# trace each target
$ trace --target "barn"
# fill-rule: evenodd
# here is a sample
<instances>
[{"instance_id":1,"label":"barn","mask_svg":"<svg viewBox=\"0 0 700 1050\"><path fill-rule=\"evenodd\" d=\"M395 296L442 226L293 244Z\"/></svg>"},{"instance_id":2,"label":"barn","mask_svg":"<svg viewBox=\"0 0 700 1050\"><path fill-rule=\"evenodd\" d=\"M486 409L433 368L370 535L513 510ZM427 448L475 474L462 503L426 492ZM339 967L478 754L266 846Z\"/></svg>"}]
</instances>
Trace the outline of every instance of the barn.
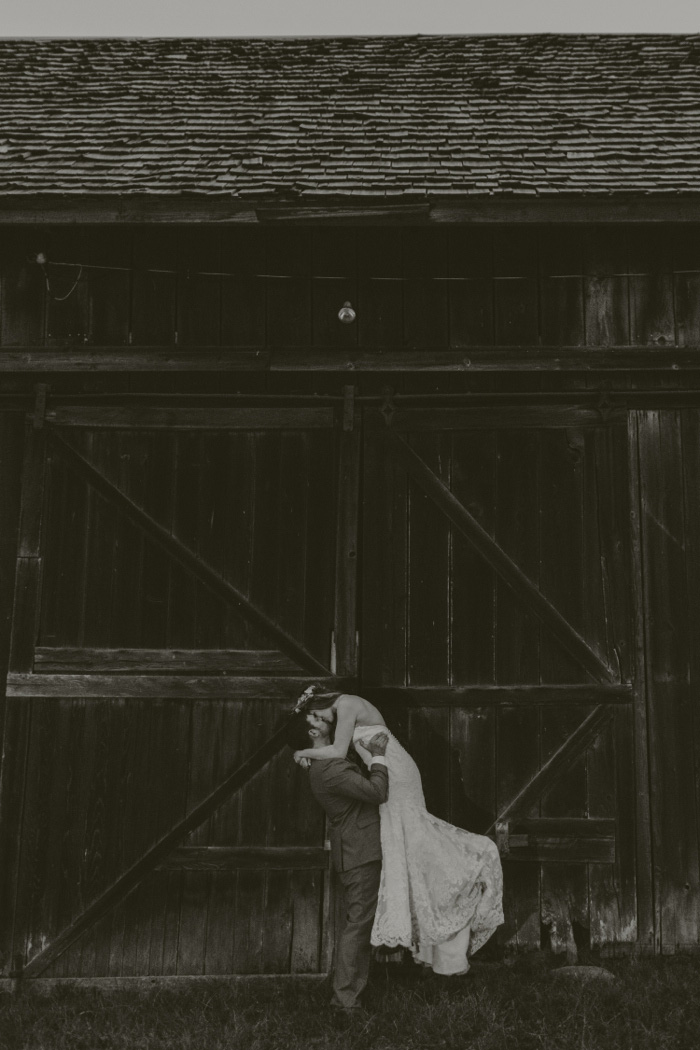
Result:
<instances>
[{"instance_id":1,"label":"barn","mask_svg":"<svg viewBox=\"0 0 700 1050\"><path fill-rule=\"evenodd\" d=\"M497 840L504 863L506 923L487 950L496 955L540 948L571 960L629 953L671 953L699 948L700 780L700 36L421 37L198 40L2 40L0 48L0 678L4 685L0 787L0 970L3 981L327 972L332 957L335 902L322 817L282 741L280 725L303 686L316 680L372 698L420 765L431 812Z\"/></svg>"}]
</instances>

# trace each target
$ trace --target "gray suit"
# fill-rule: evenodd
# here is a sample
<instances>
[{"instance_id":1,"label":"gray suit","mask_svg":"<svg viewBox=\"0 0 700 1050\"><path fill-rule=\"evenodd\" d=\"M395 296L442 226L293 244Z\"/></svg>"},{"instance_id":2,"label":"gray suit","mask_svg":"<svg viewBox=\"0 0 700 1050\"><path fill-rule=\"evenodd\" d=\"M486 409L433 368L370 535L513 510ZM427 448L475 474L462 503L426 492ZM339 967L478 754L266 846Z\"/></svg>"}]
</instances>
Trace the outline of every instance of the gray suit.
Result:
<instances>
[{"instance_id":1,"label":"gray suit","mask_svg":"<svg viewBox=\"0 0 700 1050\"><path fill-rule=\"evenodd\" d=\"M312 759L309 774L311 790L329 818L332 862L343 886L346 910L345 922L337 940L333 984L334 992L331 1005L347 1009L358 1005L358 997L367 983L371 951L370 938L377 902L381 870L381 850L379 805L387 799L388 777L386 766L378 763L372 765L369 778L362 775L353 763L345 759Z\"/></svg>"}]
</instances>

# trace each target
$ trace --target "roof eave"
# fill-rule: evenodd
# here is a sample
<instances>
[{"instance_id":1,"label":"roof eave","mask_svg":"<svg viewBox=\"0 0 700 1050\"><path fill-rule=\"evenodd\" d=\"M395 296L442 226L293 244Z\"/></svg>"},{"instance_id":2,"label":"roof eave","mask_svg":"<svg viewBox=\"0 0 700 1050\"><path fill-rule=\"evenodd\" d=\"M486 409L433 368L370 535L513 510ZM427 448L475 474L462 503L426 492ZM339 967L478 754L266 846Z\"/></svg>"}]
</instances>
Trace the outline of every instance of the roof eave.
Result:
<instances>
[{"instance_id":1,"label":"roof eave","mask_svg":"<svg viewBox=\"0 0 700 1050\"><path fill-rule=\"evenodd\" d=\"M242 223L337 224L549 223L594 222L671 222L700 221L700 193L622 192L595 195L591 193L519 195L516 191L510 194L430 196L409 192L397 200L376 194L328 195L305 201L258 199L240 200L227 195L195 194L72 194L46 193L38 195L0 194L0 224L48 223L171 223L180 224L201 223L225 225Z\"/></svg>"}]
</instances>

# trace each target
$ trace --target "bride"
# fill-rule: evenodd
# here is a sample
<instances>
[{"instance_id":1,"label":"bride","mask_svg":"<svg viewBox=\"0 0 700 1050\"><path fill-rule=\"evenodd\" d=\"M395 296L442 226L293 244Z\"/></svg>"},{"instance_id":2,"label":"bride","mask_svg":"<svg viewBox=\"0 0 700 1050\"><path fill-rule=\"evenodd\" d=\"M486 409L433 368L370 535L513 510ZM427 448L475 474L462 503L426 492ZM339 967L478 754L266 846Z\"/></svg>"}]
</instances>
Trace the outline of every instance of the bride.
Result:
<instances>
[{"instance_id":1,"label":"bride","mask_svg":"<svg viewBox=\"0 0 700 1050\"><path fill-rule=\"evenodd\" d=\"M365 745L381 726L390 735L386 753L389 778L388 800L380 806L382 869L378 903L371 939L373 945L410 948L416 960L443 974L465 973L469 969L467 958L478 950L504 920L502 908L502 870L497 846L488 838L462 830L430 814L426 809L420 774L415 762L386 727L380 711L360 696L322 691L314 685L303 692L294 710L312 727L320 722L336 726L332 745L295 751L294 758L299 764L325 758L345 758L351 743L367 766L372 758Z\"/></svg>"}]
</instances>

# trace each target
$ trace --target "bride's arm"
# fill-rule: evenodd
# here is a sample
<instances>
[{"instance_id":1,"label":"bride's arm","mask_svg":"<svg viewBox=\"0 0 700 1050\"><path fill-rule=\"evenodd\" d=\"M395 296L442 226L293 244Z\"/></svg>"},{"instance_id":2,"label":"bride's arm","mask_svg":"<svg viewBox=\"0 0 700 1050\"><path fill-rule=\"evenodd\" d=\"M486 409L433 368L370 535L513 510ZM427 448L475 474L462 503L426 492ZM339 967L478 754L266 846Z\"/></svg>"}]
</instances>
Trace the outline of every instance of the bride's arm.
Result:
<instances>
[{"instance_id":1,"label":"bride's arm","mask_svg":"<svg viewBox=\"0 0 700 1050\"><path fill-rule=\"evenodd\" d=\"M357 718L355 707L352 701L340 699L337 704L337 719L333 744L317 748L308 748L294 753L294 760L297 761L302 758L316 759L345 758L351 743Z\"/></svg>"}]
</instances>

